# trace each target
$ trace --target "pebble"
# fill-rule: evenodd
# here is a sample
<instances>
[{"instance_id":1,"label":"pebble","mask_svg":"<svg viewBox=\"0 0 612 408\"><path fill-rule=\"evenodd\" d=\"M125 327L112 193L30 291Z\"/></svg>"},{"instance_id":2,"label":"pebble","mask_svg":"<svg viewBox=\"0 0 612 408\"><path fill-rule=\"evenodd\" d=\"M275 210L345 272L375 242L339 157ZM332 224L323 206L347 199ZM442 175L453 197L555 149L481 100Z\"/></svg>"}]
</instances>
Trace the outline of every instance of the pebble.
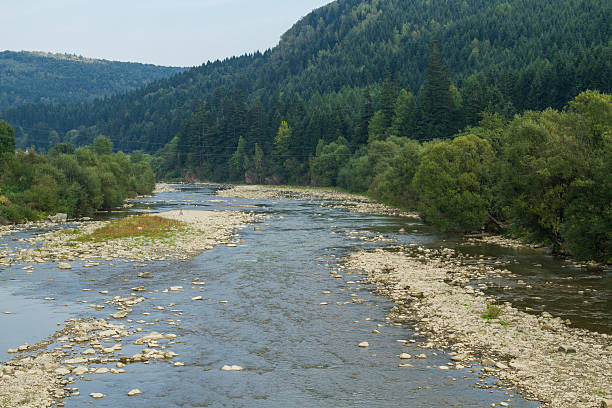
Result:
<instances>
[{"instance_id":1,"label":"pebble","mask_svg":"<svg viewBox=\"0 0 612 408\"><path fill-rule=\"evenodd\" d=\"M236 365L225 365L220 369L223 371L242 371L243 369L243 367Z\"/></svg>"},{"instance_id":2,"label":"pebble","mask_svg":"<svg viewBox=\"0 0 612 408\"><path fill-rule=\"evenodd\" d=\"M401 353L399 356L400 359L409 359L413 357L410 354L406 353Z\"/></svg>"},{"instance_id":3,"label":"pebble","mask_svg":"<svg viewBox=\"0 0 612 408\"><path fill-rule=\"evenodd\" d=\"M203 300L203 297L201 296L197 296L190 299L193 301L198 301Z\"/></svg>"},{"instance_id":4,"label":"pebble","mask_svg":"<svg viewBox=\"0 0 612 408\"><path fill-rule=\"evenodd\" d=\"M63 262L59 262L58 265L58 269L66 270L71 269L72 269L72 266L70 264Z\"/></svg>"},{"instance_id":5,"label":"pebble","mask_svg":"<svg viewBox=\"0 0 612 408\"><path fill-rule=\"evenodd\" d=\"M142 392L138 389L132 389L132 390L128 392L128 396L130 397L142 394Z\"/></svg>"},{"instance_id":6,"label":"pebble","mask_svg":"<svg viewBox=\"0 0 612 408\"><path fill-rule=\"evenodd\" d=\"M369 347L369 343L367 342L362 342L357 346L364 348L365 348Z\"/></svg>"},{"instance_id":7,"label":"pebble","mask_svg":"<svg viewBox=\"0 0 612 408\"><path fill-rule=\"evenodd\" d=\"M105 395L101 393L90 393L90 397L94 398L95 399L100 399L105 397Z\"/></svg>"}]
</instances>

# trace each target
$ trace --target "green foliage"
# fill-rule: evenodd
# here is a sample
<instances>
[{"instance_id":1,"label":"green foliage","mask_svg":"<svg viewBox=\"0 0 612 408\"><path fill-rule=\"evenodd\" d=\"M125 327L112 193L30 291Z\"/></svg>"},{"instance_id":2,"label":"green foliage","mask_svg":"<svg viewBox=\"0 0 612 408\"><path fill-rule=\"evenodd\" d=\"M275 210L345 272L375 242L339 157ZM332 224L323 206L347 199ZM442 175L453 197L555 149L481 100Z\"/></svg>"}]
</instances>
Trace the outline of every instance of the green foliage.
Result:
<instances>
[{"instance_id":1,"label":"green foliage","mask_svg":"<svg viewBox=\"0 0 612 408\"><path fill-rule=\"evenodd\" d=\"M494 164L495 158L495 153L488 142L474 135L459 136L452 141L434 142L425 146L421 162L414 176L414 186L419 198L419 210L424 220L431 223L442 230L458 230L462 231L477 230L484 226L488 219L492 200L492 181L490 177L490 171Z\"/></svg>"},{"instance_id":2,"label":"green foliage","mask_svg":"<svg viewBox=\"0 0 612 408\"><path fill-rule=\"evenodd\" d=\"M14 130L4 121L0 121L0 160L5 153L10 153L14 152L15 148L15 141Z\"/></svg>"},{"instance_id":3,"label":"green foliage","mask_svg":"<svg viewBox=\"0 0 612 408\"><path fill-rule=\"evenodd\" d=\"M320 140L316 150L316 156L311 159L310 165L312 185L317 186L332 186L337 185L338 172L342 166L350 156L350 151L346 144L346 140L340 137L337 141L326 144Z\"/></svg>"},{"instance_id":4,"label":"green foliage","mask_svg":"<svg viewBox=\"0 0 612 408\"><path fill-rule=\"evenodd\" d=\"M33 150L5 153L0 164L0 191L4 192L0 197L0 223L15 222L38 219L48 214L63 212L73 216L89 215L97 210L114 208L122 204L124 199L139 194L150 194L154 187L155 177L148 161L148 156L137 154L133 158L122 153L108 154L108 138L100 138L97 150L105 154L101 157L89 147L75 149L69 144L62 144L54 147L48 156L40 155Z\"/></svg>"},{"instance_id":5,"label":"green foliage","mask_svg":"<svg viewBox=\"0 0 612 408\"><path fill-rule=\"evenodd\" d=\"M377 199L391 205L403 208L414 208L416 205L416 193L413 187L412 182L415 173L421 161L421 145L417 142L412 140L408 140L403 143L389 163L389 167L381 174L376 177L375 181L368 189L369 193Z\"/></svg>"},{"instance_id":6,"label":"green foliage","mask_svg":"<svg viewBox=\"0 0 612 408\"><path fill-rule=\"evenodd\" d=\"M498 319L501 315L502 309L498 306L492 305L487 303L486 308L486 312L481 315L481 317L488 320L493 319Z\"/></svg>"}]
</instances>

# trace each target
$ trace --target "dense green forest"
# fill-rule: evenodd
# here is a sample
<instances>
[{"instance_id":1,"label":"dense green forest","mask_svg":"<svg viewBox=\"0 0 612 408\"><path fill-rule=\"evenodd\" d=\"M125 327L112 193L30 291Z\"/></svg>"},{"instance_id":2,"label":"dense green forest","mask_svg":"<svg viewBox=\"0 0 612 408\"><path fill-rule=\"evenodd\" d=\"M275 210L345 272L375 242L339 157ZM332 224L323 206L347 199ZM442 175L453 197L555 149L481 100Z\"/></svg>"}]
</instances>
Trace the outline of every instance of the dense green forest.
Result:
<instances>
[{"instance_id":1,"label":"dense green forest","mask_svg":"<svg viewBox=\"0 0 612 408\"><path fill-rule=\"evenodd\" d=\"M65 213L72 217L88 215L99 209L109 209L121 206L126 198L152 193L155 183L155 176L149 164L150 157L136 152L129 155L122 153L113 153L111 140L103 136L97 136L92 145L75 149L70 143L61 143L53 147L47 155L40 155L32 149L15 151L15 141L13 129L4 121L0 121L0 224L36 220L60 212Z\"/></svg>"},{"instance_id":2,"label":"dense green forest","mask_svg":"<svg viewBox=\"0 0 612 408\"><path fill-rule=\"evenodd\" d=\"M339 186L351 191L365 192L382 201L419 210L425 220L443 230L495 230L541 242L582 259L612 260L611 158L612 28L612 3L601 0L562 0L552 3L539 0L449 0L445 1L361 0L338 0L309 14L283 35L278 46L268 51L212 62L132 91L86 103L33 104L5 111L1 116L14 126L18 143L46 151L59 141L79 146L90 144L100 134L108 134L115 146L123 151L142 150L156 155L150 162L158 177L169 179L197 178L202 180Z\"/></svg>"},{"instance_id":3,"label":"dense green forest","mask_svg":"<svg viewBox=\"0 0 612 408\"><path fill-rule=\"evenodd\" d=\"M537 0L456 0L440 1L372 0L339 0L310 13L283 35L279 45L268 51L209 63L126 94L113 96L88 103L30 105L4 112L1 116L15 128L19 145L47 149L58 140L88 145L99 132L110 136L115 146L125 151L140 149L153 153L171 141L193 114L199 114L202 109L215 115L223 108L248 112L247 120L235 119L237 129L222 123L213 135L199 136L195 148L211 155L219 152L206 152L211 145L237 146L235 132L242 127L257 127L257 138L266 155L282 119L293 129L292 154L308 155L315 150L319 139L329 142L340 134L354 144L364 143L362 130L355 132L356 114L368 104L367 89L376 95L388 71L396 85L419 96L434 39L438 42L442 63L451 69L454 102L463 108L445 131L476 123L479 111L486 108L502 110L507 116L529 109L561 108L581 91L588 89L612 92L612 5L606 0L563 0L552 2ZM374 97L372 103L377 111L381 101ZM247 148L254 152L254 142L246 140ZM424 128L419 136L428 137Z\"/></svg>"},{"instance_id":4,"label":"dense green forest","mask_svg":"<svg viewBox=\"0 0 612 408\"><path fill-rule=\"evenodd\" d=\"M59 103L77 101L90 101L94 99L138 88L146 84L181 72L184 68L166 67L144 64L90 59L68 54L55 54L36 52L23 52L2 51L0 55L0 111L30 103Z\"/></svg>"}]
</instances>

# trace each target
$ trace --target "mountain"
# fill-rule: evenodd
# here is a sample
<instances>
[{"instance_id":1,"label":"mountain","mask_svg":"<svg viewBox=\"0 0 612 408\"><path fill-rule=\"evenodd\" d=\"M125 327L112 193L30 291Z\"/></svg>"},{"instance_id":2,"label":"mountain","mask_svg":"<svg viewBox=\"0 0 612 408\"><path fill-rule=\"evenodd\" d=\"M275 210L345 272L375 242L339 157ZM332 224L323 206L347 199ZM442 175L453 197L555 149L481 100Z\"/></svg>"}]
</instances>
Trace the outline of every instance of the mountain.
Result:
<instances>
[{"instance_id":1,"label":"mountain","mask_svg":"<svg viewBox=\"0 0 612 408\"><path fill-rule=\"evenodd\" d=\"M119 93L138 88L150 82L171 76L184 70L183 68L167 67L136 63L128 63L86 58L68 54L56 54L37 52L23 52L2 51L0 55L0 111L30 103L58 103L80 101L90 101L96 98Z\"/></svg>"},{"instance_id":2,"label":"mountain","mask_svg":"<svg viewBox=\"0 0 612 408\"><path fill-rule=\"evenodd\" d=\"M33 104L7 110L0 117L14 125L20 146L32 145L42 149L59 140L81 145L90 143L99 132L108 135L118 149L154 152L173 142L161 152L167 158L172 155L173 166L210 167L215 179L229 177L228 159L239 146L240 136L244 136L244 149L253 155L257 143L267 157L271 153L281 121L287 121L291 131L286 152L302 164L313 154L320 140L327 143L342 136L356 148L367 141L367 130L372 113L384 106L385 77L387 102L403 88L412 95L420 96L434 43L444 71L446 66L452 83L452 100L457 109L447 129L436 130L436 136L476 122L481 110L496 110L507 116L529 109L560 108L585 88L612 92L612 3L605 0L561 0L553 2L533 0L338 0L307 15L282 36L280 43L274 49L205 64L127 93L98 99L94 101L65 104ZM405 130L421 140L429 130L419 126Z\"/></svg>"}]
</instances>

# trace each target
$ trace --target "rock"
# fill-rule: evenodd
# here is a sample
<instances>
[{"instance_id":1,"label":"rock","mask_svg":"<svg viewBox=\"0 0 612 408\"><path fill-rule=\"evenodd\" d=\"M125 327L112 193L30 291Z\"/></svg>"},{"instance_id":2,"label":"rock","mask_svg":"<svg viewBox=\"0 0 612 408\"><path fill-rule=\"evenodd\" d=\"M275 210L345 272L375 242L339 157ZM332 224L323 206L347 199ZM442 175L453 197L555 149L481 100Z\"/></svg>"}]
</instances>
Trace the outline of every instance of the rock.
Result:
<instances>
[{"instance_id":1,"label":"rock","mask_svg":"<svg viewBox=\"0 0 612 408\"><path fill-rule=\"evenodd\" d=\"M110 372L110 370L109 369L105 367L100 367L102 368L98 368L93 372L96 374L106 374Z\"/></svg>"},{"instance_id":2,"label":"rock","mask_svg":"<svg viewBox=\"0 0 612 408\"><path fill-rule=\"evenodd\" d=\"M137 292L142 292L146 291L146 288L143 286L139 286L137 287L131 288L132 291Z\"/></svg>"},{"instance_id":3,"label":"rock","mask_svg":"<svg viewBox=\"0 0 612 408\"><path fill-rule=\"evenodd\" d=\"M138 389L132 389L132 390L128 392L128 396L130 397L142 394L142 392Z\"/></svg>"},{"instance_id":4,"label":"rock","mask_svg":"<svg viewBox=\"0 0 612 408\"><path fill-rule=\"evenodd\" d=\"M612 408L612 399L604 399L601 401L600 408Z\"/></svg>"},{"instance_id":5,"label":"rock","mask_svg":"<svg viewBox=\"0 0 612 408\"><path fill-rule=\"evenodd\" d=\"M150 272L142 272L144 273L139 273L137 276L140 278L154 278L154 275Z\"/></svg>"},{"instance_id":6,"label":"rock","mask_svg":"<svg viewBox=\"0 0 612 408\"><path fill-rule=\"evenodd\" d=\"M122 319L126 317L127 317L128 313L127 311L121 311L110 315L112 318L117 319Z\"/></svg>"},{"instance_id":7,"label":"rock","mask_svg":"<svg viewBox=\"0 0 612 408\"><path fill-rule=\"evenodd\" d=\"M559 352L570 353L576 353L577 351L574 347L567 345L560 345L558 349Z\"/></svg>"},{"instance_id":8,"label":"rock","mask_svg":"<svg viewBox=\"0 0 612 408\"><path fill-rule=\"evenodd\" d=\"M170 286L170 291L176 291L174 292L183 291L183 287L181 286L172 286L171 288Z\"/></svg>"},{"instance_id":9,"label":"rock","mask_svg":"<svg viewBox=\"0 0 612 408\"><path fill-rule=\"evenodd\" d=\"M243 367L236 365L224 365L221 369L221 370L226 371L242 371L243 369Z\"/></svg>"},{"instance_id":10,"label":"rock","mask_svg":"<svg viewBox=\"0 0 612 408\"><path fill-rule=\"evenodd\" d=\"M375 329L371 331L373 332L371 333L376 334L380 334L380 331L376 329Z\"/></svg>"},{"instance_id":11,"label":"rock","mask_svg":"<svg viewBox=\"0 0 612 408\"><path fill-rule=\"evenodd\" d=\"M77 358L73 358L65 360L63 363L69 365L75 365L85 363L89 360L87 358L79 357L75 357Z\"/></svg>"},{"instance_id":12,"label":"rock","mask_svg":"<svg viewBox=\"0 0 612 408\"><path fill-rule=\"evenodd\" d=\"M59 367L61 368L57 368L54 372L58 375L63 376L70 374L71 372L70 370L64 367Z\"/></svg>"},{"instance_id":13,"label":"rock","mask_svg":"<svg viewBox=\"0 0 612 408\"><path fill-rule=\"evenodd\" d=\"M82 352L83 355L95 355L96 353L94 349L90 348L91 349L88 349Z\"/></svg>"},{"instance_id":14,"label":"rock","mask_svg":"<svg viewBox=\"0 0 612 408\"><path fill-rule=\"evenodd\" d=\"M90 393L90 397L94 398L95 399L100 399L105 397L105 395L101 393Z\"/></svg>"},{"instance_id":15,"label":"rock","mask_svg":"<svg viewBox=\"0 0 612 408\"><path fill-rule=\"evenodd\" d=\"M444 365L437 367L441 370L449 370L449 367Z\"/></svg>"},{"instance_id":16,"label":"rock","mask_svg":"<svg viewBox=\"0 0 612 408\"><path fill-rule=\"evenodd\" d=\"M418 354L420 355L416 355L415 358L420 359L425 359L427 358L426 354Z\"/></svg>"},{"instance_id":17,"label":"rock","mask_svg":"<svg viewBox=\"0 0 612 408\"><path fill-rule=\"evenodd\" d=\"M401 353L399 356L400 359L409 359L413 357L410 354L406 353Z\"/></svg>"},{"instance_id":18,"label":"rock","mask_svg":"<svg viewBox=\"0 0 612 408\"><path fill-rule=\"evenodd\" d=\"M88 367L84 366L78 366L71 372L75 375L80 376L85 374L89 372L89 371Z\"/></svg>"},{"instance_id":19,"label":"rock","mask_svg":"<svg viewBox=\"0 0 612 408\"><path fill-rule=\"evenodd\" d=\"M500 362L498 362L494 365L499 369L504 370L508 369L508 366Z\"/></svg>"},{"instance_id":20,"label":"rock","mask_svg":"<svg viewBox=\"0 0 612 408\"><path fill-rule=\"evenodd\" d=\"M365 348L369 347L369 343L367 342L362 342L357 346L364 348Z\"/></svg>"},{"instance_id":21,"label":"rock","mask_svg":"<svg viewBox=\"0 0 612 408\"><path fill-rule=\"evenodd\" d=\"M199 301L203 300L203 297L201 296L197 296L190 299L193 301Z\"/></svg>"},{"instance_id":22,"label":"rock","mask_svg":"<svg viewBox=\"0 0 612 408\"><path fill-rule=\"evenodd\" d=\"M64 262L60 262L59 264L58 262L58 269L67 270L72 269L72 266L69 264Z\"/></svg>"}]
</instances>

